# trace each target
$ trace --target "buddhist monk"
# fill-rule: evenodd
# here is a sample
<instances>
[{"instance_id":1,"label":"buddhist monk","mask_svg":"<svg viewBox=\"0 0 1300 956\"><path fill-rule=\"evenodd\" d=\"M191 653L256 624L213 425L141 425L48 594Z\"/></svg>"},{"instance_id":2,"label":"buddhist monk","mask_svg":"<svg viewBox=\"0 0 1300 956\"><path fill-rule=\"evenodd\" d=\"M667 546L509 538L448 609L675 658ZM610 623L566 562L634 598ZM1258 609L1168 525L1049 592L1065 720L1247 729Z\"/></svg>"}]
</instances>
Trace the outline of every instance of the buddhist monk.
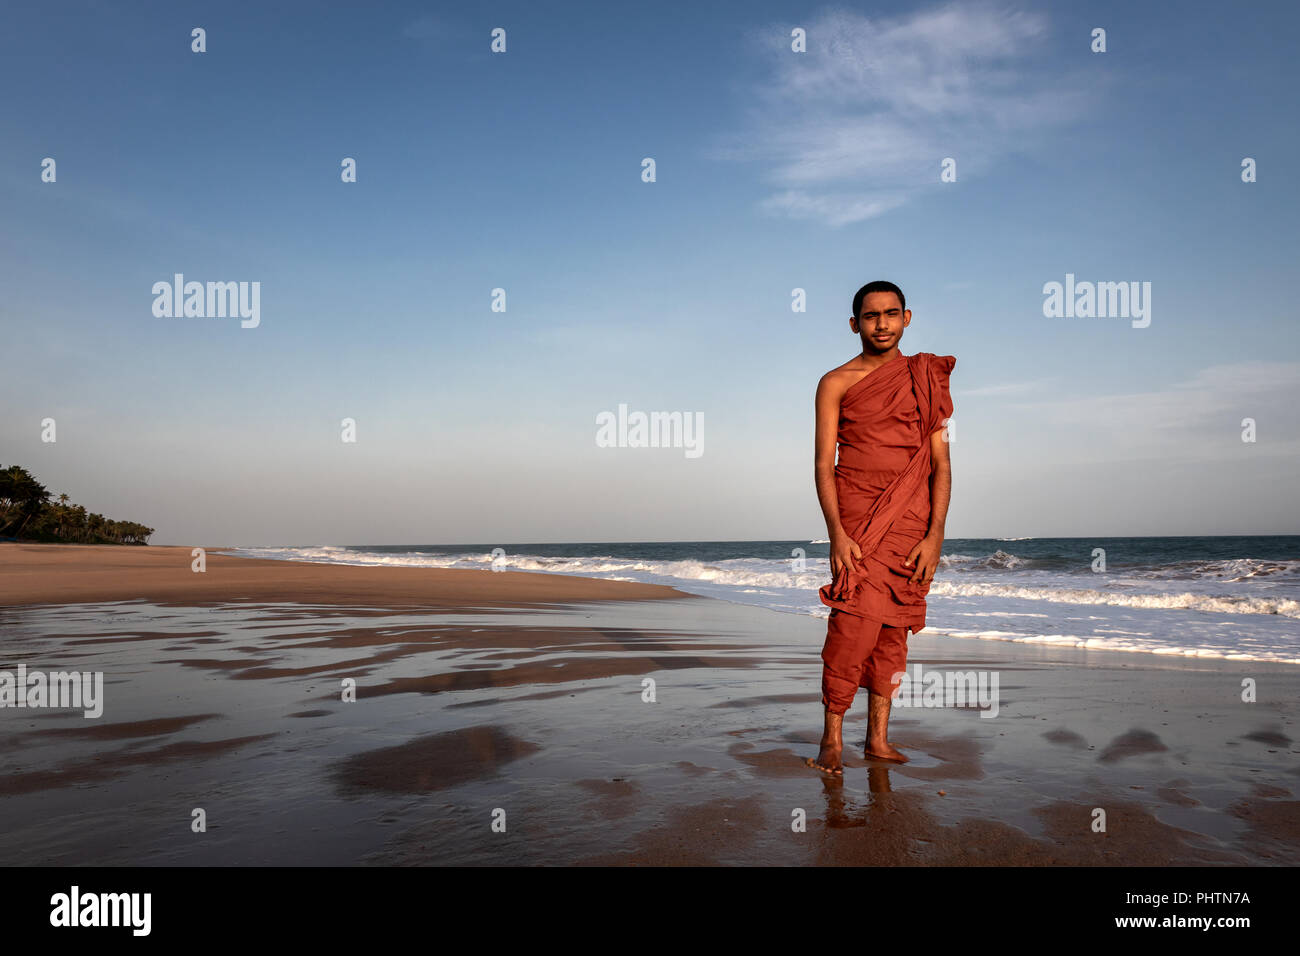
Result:
<instances>
[{"instance_id":1,"label":"buddhist monk","mask_svg":"<svg viewBox=\"0 0 1300 956\"><path fill-rule=\"evenodd\" d=\"M868 729L864 757L901 762L908 760L887 738L891 701L906 665L908 635L925 628L926 597L941 554L951 483L947 422L953 411L948 382L956 358L926 353L904 356L898 346L911 318L902 290L888 281L865 284L854 296L850 328L861 340L861 353L821 378L816 393L815 478L830 543L831 583L820 589L821 601L831 609L823 652L822 697L825 715L819 755L808 764L829 774L842 774L842 721L860 685L868 691Z\"/></svg>"}]
</instances>

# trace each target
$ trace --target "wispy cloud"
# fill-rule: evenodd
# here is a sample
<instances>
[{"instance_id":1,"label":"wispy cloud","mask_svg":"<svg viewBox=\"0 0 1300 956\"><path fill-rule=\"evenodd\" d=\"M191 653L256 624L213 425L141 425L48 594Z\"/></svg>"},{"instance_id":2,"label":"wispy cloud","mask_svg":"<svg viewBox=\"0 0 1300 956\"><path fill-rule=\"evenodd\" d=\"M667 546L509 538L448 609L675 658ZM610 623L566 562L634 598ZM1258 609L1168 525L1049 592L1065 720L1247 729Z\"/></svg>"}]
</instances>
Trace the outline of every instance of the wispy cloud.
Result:
<instances>
[{"instance_id":1,"label":"wispy cloud","mask_svg":"<svg viewBox=\"0 0 1300 956\"><path fill-rule=\"evenodd\" d=\"M1019 394L1035 390L1045 384L1045 380L1023 382L994 384L968 389L961 389L960 393L963 398L974 397L995 397L1004 395Z\"/></svg>"},{"instance_id":2,"label":"wispy cloud","mask_svg":"<svg viewBox=\"0 0 1300 956\"><path fill-rule=\"evenodd\" d=\"M1032 410L1035 418L1091 444L1093 436L1104 436L1117 456L1122 452L1140 458L1171 456L1200 460L1239 459L1243 418L1256 420L1258 453L1269 456L1294 455L1300 448L1300 433L1293 410L1300 404L1300 363L1260 361L1219 365L1201 369L1188 379L1158 390L1079 397L1055 401L1013 404L1008 407Z\"/></svg>"},{"instance_id":3,"label":"wispy cloud","mask_svg":"<svg viewBox=\"0 0 1300 956\"><path fill-rule=\"evenodd\" d=\"M752 39L770 66L770 75L751 92L753 99L741 128L710 152L715 158L752 161L765 168L764 177L775 189L760 205L773 214L820 220L836 226L870 219L900 207L924 188L938 184L942 159L955 158L959 183L1034 143L1035 136L1084 112L1089 86L1063 78L1057 60L1042 64L1040 51L1049 28L1045 17L989 3L961 2L890 19L868 17L853 11L832 9L805 23L769 26ZM807 53L792 53L790 33L794 25L807 29Z\"/></svg>"}]
</instances>

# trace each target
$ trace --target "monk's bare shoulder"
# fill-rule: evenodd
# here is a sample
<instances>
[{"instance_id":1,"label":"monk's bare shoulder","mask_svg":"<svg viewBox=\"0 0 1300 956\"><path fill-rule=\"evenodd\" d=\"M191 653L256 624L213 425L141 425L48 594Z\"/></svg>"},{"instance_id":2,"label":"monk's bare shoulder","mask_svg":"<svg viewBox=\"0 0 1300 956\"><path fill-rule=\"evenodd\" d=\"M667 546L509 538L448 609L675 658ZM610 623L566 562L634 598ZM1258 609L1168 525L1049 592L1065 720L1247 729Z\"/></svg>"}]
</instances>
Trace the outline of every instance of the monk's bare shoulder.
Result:
<instances>
[{"instance_id":1,"label":"monk's bare shoulder","mask_svg":"<svg viewBox=\"0 0 1300 956\"><path fill-rule=\"evenodd\" d=\"M844 393L865 375L867 371L860 366L859 359L855 357L842 365L825 373L819 381L817 389L817 397L837 402L843 397Z\"/></svg>"}]
</instances>

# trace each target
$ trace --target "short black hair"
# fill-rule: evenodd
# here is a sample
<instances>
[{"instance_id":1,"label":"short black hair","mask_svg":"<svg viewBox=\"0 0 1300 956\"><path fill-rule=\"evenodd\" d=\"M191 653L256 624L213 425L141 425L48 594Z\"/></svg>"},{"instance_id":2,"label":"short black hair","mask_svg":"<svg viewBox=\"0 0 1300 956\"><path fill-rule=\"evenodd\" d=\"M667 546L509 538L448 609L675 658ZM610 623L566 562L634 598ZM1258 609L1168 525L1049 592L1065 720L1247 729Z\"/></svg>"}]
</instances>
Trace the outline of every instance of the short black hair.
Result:
<instances>
[{"instance_id":1,"label":"short black hair","mask_svg":"<svg viewBox=\"0 0 1300 956\"><path fill-rule=\"evenodd\" d=\"M899 300L901 309L906 310L905 298L901 289L893 283L885 280L876 280L865 285L855 293L853 301L853 314L854 318L859 317L862 303L866 295L877 292L892 292L896 294Z\"/></svg>"}]
</instances>

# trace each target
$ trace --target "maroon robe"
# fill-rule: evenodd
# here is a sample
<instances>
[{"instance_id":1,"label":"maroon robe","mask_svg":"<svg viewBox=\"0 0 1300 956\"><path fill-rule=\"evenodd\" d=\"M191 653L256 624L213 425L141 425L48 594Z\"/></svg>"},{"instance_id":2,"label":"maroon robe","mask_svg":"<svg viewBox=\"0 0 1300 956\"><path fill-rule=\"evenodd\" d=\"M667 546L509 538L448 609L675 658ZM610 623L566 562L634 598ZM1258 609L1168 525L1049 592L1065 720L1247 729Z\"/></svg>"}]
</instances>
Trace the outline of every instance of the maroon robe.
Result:
<instances>
[{"instance_id":1,"label":"maroon robe","mask_svg":"<svg viewBox=\"0 0 1300 956\"><path fill-rule=\"evenodd\" d=\"M925 353L905 357L901 353L850 387L841 399L835 477L841 524L863 553L854 570L842 569L833 582L820 589L822 603L845 613L892 626L910 628L913 633L925 628L927 584L909 582L916 568L904 564L910 552L928 532L930 519L931 433L942 428L954 411L948 383L956 358Z\"/></svg>"}]
</instances>

